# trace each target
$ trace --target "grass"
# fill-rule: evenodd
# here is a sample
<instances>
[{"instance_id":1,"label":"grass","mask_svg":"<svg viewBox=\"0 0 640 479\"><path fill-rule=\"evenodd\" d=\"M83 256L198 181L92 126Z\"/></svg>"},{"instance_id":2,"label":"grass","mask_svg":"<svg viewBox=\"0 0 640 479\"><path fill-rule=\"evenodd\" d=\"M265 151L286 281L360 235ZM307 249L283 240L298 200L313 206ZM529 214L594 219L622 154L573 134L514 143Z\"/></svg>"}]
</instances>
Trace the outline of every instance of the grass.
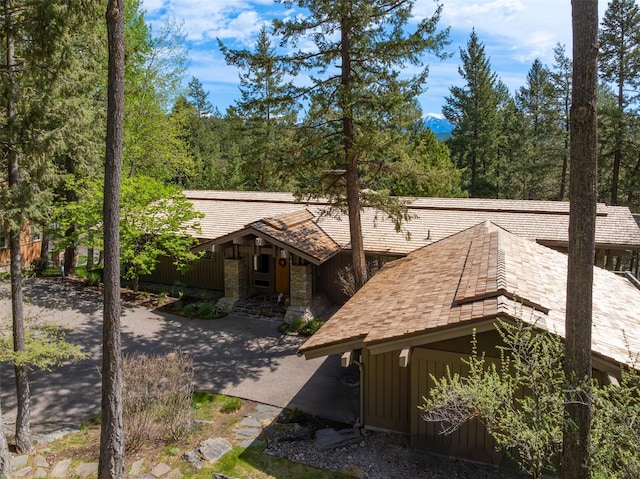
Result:
<instances>
[{"instance_id":1,"label":"grass","mask_svg":"<svg viewBox=\"0 0 640 479\"><path fill-rule=\"evenodd\" d=\"M176 444L172 443L161 447L156 444L147 445L131 457L126 458L126 473L134 461L144 459L142 474L147 473L161 461L173 468L179 468L186 479L210 479L214 473L220 473L233 478L276 479L344 479L351 476L323 470L271 456L263 454L264 446L244 448L236 446L215 464L203 464L202 470L196 471L181 458L184 452L196 448L199 443L210 437L224 437L233 443L235 437L233 426L254 409L256 404L236 398L198 390L193 396L191 403L196 412L197 419L211 421L201 426L185 443ZM67 458L73 461L68 471L74 471L80 463L98 461L100 428L98 419L84 424L80 430L50 443L38 446L38 453L46 456L55 458L54 463ZM226 413L221 411L227 403L241 406Z\"/></svg>"}]
</instances>

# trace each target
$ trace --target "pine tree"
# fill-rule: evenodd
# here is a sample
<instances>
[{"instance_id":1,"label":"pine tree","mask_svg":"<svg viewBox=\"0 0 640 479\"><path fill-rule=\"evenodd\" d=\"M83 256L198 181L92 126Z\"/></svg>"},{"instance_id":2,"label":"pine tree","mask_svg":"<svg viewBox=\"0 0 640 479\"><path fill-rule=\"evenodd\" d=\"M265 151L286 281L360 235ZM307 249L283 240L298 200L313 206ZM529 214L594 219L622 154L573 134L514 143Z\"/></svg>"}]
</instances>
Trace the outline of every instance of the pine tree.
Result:
<instances>
[{"instance_id":1,"label":"pine tree","mask_svg":"<svg viewBox=\"0 0 640 479\"><path fill-rule=\"evenodd\" d=\"M569 171L568 169L569 163L570 116L571 94L572 60L566 56L564 45L557 44L554 50L554 63L551 72L551 79L554 85L556 102L559 118L561 135L559 139L558 150L561 165L560 180L557 200L564 200L566 195L567 183Z\"/></svg>"},{"instance_id":2,"label":"pine tree","mask_svg":"<svg viewBox=\"0 0 640 479\"><path fill-rule=\"evenodd\" d=\"M201 81L195 77L192 77L188 84L188 97L191 101L190 102L195 108L199 118L206 117L213 113L213 107L208 98L209 92L205 92L204 87Z\"/></svg>"},{"instance_id":3,"label":"pine tree","mask_svg":"<svg viewBox=\"0 0 640 479\"><path fill-rule=\"evenodd\" d=\"M2 88L0 122L0 142L3 146L2 158L6 160L6 168L0 178L0 220L9 226L12 298L12 314L14 334L14 348L17 353L25 350L25 332L23 312L22 271L23 266L20 254L20 231L25 224L43 222L51 204L51 194L53 165L52 156L60 152L64 137L58 123L66 78L72 70L74 56L83 54L73 49L73 31L88 20L93 9L82 2L58 1L25 3L5 0L0 5L0 36L3 56L0 70ZM30 428L30 394L27 365L15 363L15 370L18 410L16 424L16 447L19 452L29 452L32 448Z\"/></svg>"},{"instance_id":4,"label":"pine tree","mask_svg":"<svg viewBox=\"0 0 640 479\"><path fill-rule=\"evenodd\" d=\"M297 105L294 99L285 95L290 85L283 80L286 73L282 60L278 58L265 27L260 30L253 53L247 50L232 50L219 43L228 64L236 66L240 69L240 89L241 97L229 111L229 116L236 116L241 120L238 134L242 136L242 158L245 183L248 188L261 191L285 189L287 183L285 162L286 152L291 151L297 116Z\"/></svg>"},{"instance_id":5,"label":"pine tree","mask_svg":"<svg viewBox=\"0 0 640 479\"><path fill-rule=\"evenodd\" d=\"M463 178L463 185L473 197L497 197L497 188L495 178L496 166L500 136L500 114L499 107L504 98L505 89L499 80L496 73L492 71L489 60L486 56L484 46L479 40L476 34L473 30L465 50L460 49L462 64L457 70L466 83L464 87L450 87L450 96L446 97L442 113L455 127L448 142L452 158L459 168L466 168L467 172Z\"/></svg>"},{"instance_id":6,"label":"pine tree","mask_svg":"<svg viewBox=\"0 0 640 479\"><path fill-rule=\"evenodd\" d=\"M301 7L304 13L289 20L274 22L276 35L282 35L283 43L295 48L300 38L311 39L315 48L298 49L286 58L292 73L309 73L310 86L300 86L296 93L308 106L304 125L306 146L300 151L298 170L309 170L303 194L329 197L334 206L347 212L349 220L352 260L356 289L362 286L367 278L360 214L363 203L390 211L388 197L382 194L361 192L361 185L372 179L380 168L392 163L406 143L409 127L415 120L415 99L423 91L428 71L425 67L418 75L404 77L399 74L407 64L422 65L422 55L428 52L439 56L449 31L436 32L441 10L437 9L434 15L419 22L413 31L408 31L414 0L284 0L285 7ZM402 216L395 207L395 219L401 222Z\"/></svg>"},{"instance_id":7,"label":"pine tree","mask_svg":"<svg viewBox=\"0 0 640 479\"><path fill-rule=\"evenodd\" d=\"M563 458L562 463L563 477L570 479L589 477L589 459L591 412L591 395L589 391L592 373L591 355L592 304L597 194L597 112L596 108L598 41L598 0L581 0L572 2L573 54L572 100L571 107L571 142L570 146L571 162L569 237L565 339L565 372L567 384L563 433Z\"/></svg>"},{"instance_id":8,"label":"pine tree","mask_svg":"<svg viewBox=\"0 0 640 479\"><path fill-rule=\"evenodd\" d=\"M557 149L556 139L559 135L559 113L556 107L555 89L551 79L550 71L544 66L540 60L536 59L528 72L526 85L520 88L516 94L516 102L523 118L523 148L518 158L513 158L513 161L518 161L520 168L520 189L518 197L522 199L549 199L555 196L553 180L558 176L556 159Z\"/></svg>"},{"instance_id":9,"label":"pine tree","mask_svg":"<svg viewBox=\"0 0 640 479\"><path fill-rule=\"evenodd\" d=\"M615 127L613 132L615 140L612 155L611 185L610 200L611 204L615 205L619 204L619 183L624 160L627 153L625 146L629 140L627 133L630 118L627 112L628 106L636 101L639 93L638 88L640 84L640 9L635 0L611 0L605 13L600 32L599 66L602 79L615 85L617 92L617 111L613 112Z\"/></svg>"},{"instance_id":10,"label":"pine tree","mask_svg":"<svg viewBox=\"0 0 640 479\"><path fill-rule=\"evenodd\" d=\"M125 9L124 0L109 0L106 15L109 51L107 103L107 121L103 218L104 236L104 287L102 384L100 452L98 470L98 479L121 479L124 475L124 441L122 383L122 358L120 326L121 322L119 225L120 187L122 166L124 113L125 109L124 91L125 81Z\"/></svg>"}]
</instances>

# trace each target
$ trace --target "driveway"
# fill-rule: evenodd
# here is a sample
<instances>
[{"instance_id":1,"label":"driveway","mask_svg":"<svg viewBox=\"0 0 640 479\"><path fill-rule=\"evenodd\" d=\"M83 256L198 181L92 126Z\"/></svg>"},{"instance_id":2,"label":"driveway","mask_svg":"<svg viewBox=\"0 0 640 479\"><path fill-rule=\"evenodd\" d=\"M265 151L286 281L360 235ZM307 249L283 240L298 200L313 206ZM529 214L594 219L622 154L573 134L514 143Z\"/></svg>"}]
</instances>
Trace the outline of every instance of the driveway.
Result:
<instances>
[{"instance_id":1,"label":"driveway","mask_svg":"<svg viewBox=\"0 0 640 479\"><path fill-rule=\"evenodd\" d=\"M195 389L226 394L280 407L299 407L309 413L328 419L354 424L358 414L358 387L353 385L358 373L357 368L341 368L337 357L307 361L295 354L303 339L279 335L276 321L229 316L216 320L191 320L130 305L123 304L122 329L123 353L128 354L139 352L161 354L179 350L190 355L195 364ZM90 359L66 365L48 372L35 371L31 374L32 420L33 428L76 424L96 416L100 409L100 375L102 328L102 299L98 293L71 282L48 280L25 280L26 316L54 321L68 327L67 339L91 353ZM0 397L5 427L12 428L15 422L15 396L13 370L6 362L0 365ZM0 319L11 321L10 286L6 281L0 283Z\"/></svg>"}]
</instances>

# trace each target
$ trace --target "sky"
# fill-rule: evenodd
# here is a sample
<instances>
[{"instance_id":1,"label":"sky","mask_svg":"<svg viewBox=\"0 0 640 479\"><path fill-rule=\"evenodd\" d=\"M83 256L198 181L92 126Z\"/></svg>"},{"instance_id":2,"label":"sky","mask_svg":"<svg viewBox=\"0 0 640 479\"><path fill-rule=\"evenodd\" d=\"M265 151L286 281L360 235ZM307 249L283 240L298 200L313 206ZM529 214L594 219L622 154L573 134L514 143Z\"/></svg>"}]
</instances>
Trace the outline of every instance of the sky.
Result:
<instances>
[{"instance_id":1,"label":"sky","mask_svg":"<svg viewBox=\"0 0 640 479\"><path fill-rule=\"evenodd\" d=\"M426 92L419 98L424 112L439 115L450 87L465 85L458 72L460 62L460 49L464 50L473 28L484 47L492 69L513 93L526 84L526 76L533 62L537 58L550 67L554 63L553 50L557 43L565 44L567 56L571 56L571 0L440 0L443 10L439 25L442 29L450 27L450 44L446 50L454 55L450 59L442 61L432 56L425 56L424 62L430 66ZM160 31L162 23L171 18L183 23L190 60L186 80L197 77L209 93L209 101L223 113L240 96L238 88L238 69L227 65L217 43L219 38L228 48L253 50L257 34L263 25L270 25L271 19L288 17L291 13L282 5L270 0L141 0L148 21L154 31ZM417 20L431 16L436 8L435 0L415 0L414 14ZM609 2L599 0L600 20Z\"/></svg>"}]
</instances>

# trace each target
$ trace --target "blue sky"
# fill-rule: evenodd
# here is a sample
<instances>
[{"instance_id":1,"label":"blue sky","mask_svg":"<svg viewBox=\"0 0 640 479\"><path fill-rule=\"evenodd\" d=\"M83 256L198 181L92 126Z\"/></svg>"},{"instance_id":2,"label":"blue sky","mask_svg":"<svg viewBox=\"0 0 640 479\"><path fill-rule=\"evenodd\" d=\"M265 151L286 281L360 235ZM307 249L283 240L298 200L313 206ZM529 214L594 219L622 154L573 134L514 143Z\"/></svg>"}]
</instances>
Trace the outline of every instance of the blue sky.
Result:
<instances>
[{"instance_id":1,"label":"blue sky","mask_svg":"<svg viewBox=\"0 0 640 479\"><path fill-rule=\"evenodd\" d=\"M493 69L513 93L526 82L526 76L535 57L551 67L553 63L553 48L559 42L566 45L567 55L571 55L571 0L442 0L443 12L440 24L442 28L451 27L449 51L455 55L444 62L431 57L424 57L430 71L426 93L420 98L424 113L439 113L451 86L463 84L458 72L460 47L464 49L473 27L484 46ZM142 0L148 21L156 32L167 18L171 17L184 24L191 63L187 75L187 80L194 76L200 80L209 94L209 100L223 112L239 97L237 68L226 65L215 38L220 38L228 47L253 49L256 36L262 25L267 24L274 18L282 18L292 14L284 6L271 0ZM416 0L413 13L419 19L432 15L436 7L434 0ZM608 2L600 0L599 7L601 19Z\"/></svg>"}]
</instances>

